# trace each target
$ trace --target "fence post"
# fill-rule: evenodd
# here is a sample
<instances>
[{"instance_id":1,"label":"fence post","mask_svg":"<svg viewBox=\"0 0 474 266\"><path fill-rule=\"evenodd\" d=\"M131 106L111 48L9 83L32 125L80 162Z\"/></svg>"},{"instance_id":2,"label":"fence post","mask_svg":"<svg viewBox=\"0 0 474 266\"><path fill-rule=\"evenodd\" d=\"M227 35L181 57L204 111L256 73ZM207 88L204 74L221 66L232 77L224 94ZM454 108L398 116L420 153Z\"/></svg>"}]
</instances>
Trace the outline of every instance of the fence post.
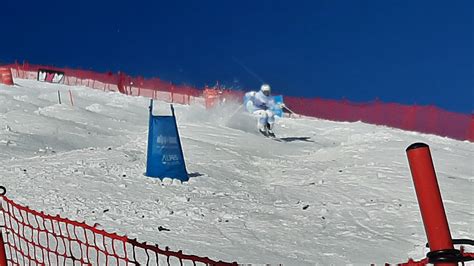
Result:
<instances>
[{"instance_id":1,"label":"fence post","mask_svg":"<svg viewBox=\"0 0 474 266\"><path fill-rule=\"evenodd\" d=\"M175 87L171 86L171 103L174 103L174 88Z\"/></svg>"},{"instance_id":2,"label":"fence post","mask_svg":"<svg viewBox=\"0 0 474 266\"><path fill-rule=\"evenodd\" d=\"M467 141L468 140L472 142L474 142L474 114L471 114L471 119L468 127L469 127L467 131L468 131Z\"/></svg>"},{"instance_id":3,"label":"fence post","mask_svg":"<svg viewBox=\"0 0 474 266\"><path fill-rule=\"evenodd\" d=\"M5 250L5 246L2 233L0 230L0 266L6 266L7 264L6 254Z\"/></svg>"},{"instance_id":4,"label":"fence post","mask_svg":"<svg viewBox=\"0 0 474 266\"><path fill-rule=\"evenodd\" d=\"M72 94L71 90L69 90L70 102L73 107L74 105L74 103Z\"/></svg>"},{"instance_id":5,"label":"fence post","mask_svg":"<svg viewBox=\"0 0 474 266\"><path fill-rule=\"evenodd\" d=\"M408 160L415 188L419 206L424 226L430 249L430 251L427 255L430 260L430 263L437 262L436 265L458 265L450 260L458 256L458 250L454 250L453 244L437 180L436 175L428 145L423 143L414 143L406 149ZM441 258L446 263L439 263Z\"/></svg>"}]
</instances>

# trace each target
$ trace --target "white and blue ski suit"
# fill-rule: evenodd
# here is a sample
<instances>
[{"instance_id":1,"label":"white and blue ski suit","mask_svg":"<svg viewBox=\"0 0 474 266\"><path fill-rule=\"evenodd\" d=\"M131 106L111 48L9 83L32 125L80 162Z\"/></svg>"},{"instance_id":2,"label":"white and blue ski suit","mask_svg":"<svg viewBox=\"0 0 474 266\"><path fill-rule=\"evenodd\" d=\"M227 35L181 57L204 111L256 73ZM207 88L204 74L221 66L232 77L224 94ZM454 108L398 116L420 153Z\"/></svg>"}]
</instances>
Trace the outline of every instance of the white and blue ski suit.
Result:
<instances>
[{"instance_id":1,"label":"white and blue ski suit","mask_svg":"<svg viewBox=\"0 0 474 266\"><path fill-rule=\"evenodd\" d=\"M247 111L257 116L258 118L258 129L263 130L267 124L270 130L272 129L275 121L274 114L271 110L276 105L272 96L266 96L261 90L257 92L251 91L245 94L247 100L246 107Z\"/></svg>"}]
</instances>

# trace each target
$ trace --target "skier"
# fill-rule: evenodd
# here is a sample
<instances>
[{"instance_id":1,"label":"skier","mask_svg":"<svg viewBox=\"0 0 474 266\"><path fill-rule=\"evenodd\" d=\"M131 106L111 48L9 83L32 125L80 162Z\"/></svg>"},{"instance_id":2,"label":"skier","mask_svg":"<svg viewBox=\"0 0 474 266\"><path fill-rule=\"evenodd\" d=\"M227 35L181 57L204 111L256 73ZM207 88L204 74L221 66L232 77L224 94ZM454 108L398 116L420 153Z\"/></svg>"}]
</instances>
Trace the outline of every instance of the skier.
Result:
<instances>
[{"instance_id":1,"label":"skier","mask_svg":"<svg viewBox=\"0 0 474 266\"><path fill-rule=\"evenodd\" d=\"M257 129L258 127L259 132L266 136L275 137L273 130L273 126L275 121L274 114L272 110L276 105L274 100L271 94L271 87L267 84L263 84L259 92L251 91L246 93L245 98L247 99L246 106L247 111L257 116L258 118ZM283 108L284 106L282 103L281 105Z\"/></svg>"}]
</instances>

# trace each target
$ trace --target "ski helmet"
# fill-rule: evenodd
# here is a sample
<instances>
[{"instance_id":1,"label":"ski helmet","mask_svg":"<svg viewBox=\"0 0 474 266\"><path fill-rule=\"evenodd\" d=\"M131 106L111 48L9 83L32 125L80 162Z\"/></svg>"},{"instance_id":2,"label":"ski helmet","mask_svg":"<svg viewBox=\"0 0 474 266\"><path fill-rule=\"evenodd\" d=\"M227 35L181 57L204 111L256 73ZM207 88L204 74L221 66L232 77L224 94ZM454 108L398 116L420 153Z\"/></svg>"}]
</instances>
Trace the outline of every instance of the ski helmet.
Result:
<instances>
[{"instance_id":1,"label":"ski helmet","mask_svg":"<svg viewBox=\"0 0 474 266\"><path fill-rule=\"evenodd\" d=\"M271 88L269 84L263 84L261 87L261 91L267 96L269 96L271 91Z\"/></svg>"}]
</instances>

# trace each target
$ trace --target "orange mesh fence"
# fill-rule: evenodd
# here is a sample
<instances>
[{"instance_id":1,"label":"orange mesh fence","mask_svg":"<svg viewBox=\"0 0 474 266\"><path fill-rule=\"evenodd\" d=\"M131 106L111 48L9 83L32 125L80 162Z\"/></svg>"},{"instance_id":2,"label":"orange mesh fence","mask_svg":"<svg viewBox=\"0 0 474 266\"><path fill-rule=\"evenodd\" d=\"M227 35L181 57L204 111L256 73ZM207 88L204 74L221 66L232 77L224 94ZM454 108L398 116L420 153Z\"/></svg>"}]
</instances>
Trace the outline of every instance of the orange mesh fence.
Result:
<instances>
[{"instance_id":1,"label":"orange mesh fence","mask_svg":"<svg viewBox=\"0 0 474 266\"><path fill-rule=\"evenodd\" d=\"M38 75L38 70L45 69L64 72L65 76L62 83L68 85L83 86L106 91L118 91L124 94L136 96L143 96L174 103L185 104L190 104L195 97L201 97L201 90L195 88L191 86L183 85L177 85L157 78L147 79L140 77L133 77L129 76L124 73L114 73L110 72L104 73L98 73L93 71L67 68L60 68L52 66L34 65L26 63L20 64L16 64L6 65L12 69L12 73L15 78L30 79L37 79Z\"/></svg>"},{"instance_id":2,"label":"orange mesh fence","mask_svg":"<svg viewBox=\"0 0 474 266\"><path fill-rule=\"evenodd\" d=\"M418 261L411 259L404 263L399 263L393 265L404 266L416 266L433 265L433 263L430 263L428 258L423 258L425 259L418 260ZM464 252L464 248L462 246L460 250L461 252L460 256L464 258L464 262L474 260L474 253L466 252ZM458 265L458 263L456 262L445 262L445 264L441 263L438 264L440 265ZM460 261L461 264L464 265L463 261ZM384 264L387 265L391 265L388 263Z\"/></svg>"},{"instance_id":3,"label":"orange mesh fence","mask_svg":"<svg viewBox=\"0 0 474 266\"><path fill-rule=\"evenodd\" d=\"M107 232L97 228L97 225L90 226L83 222L77 222L57 216L48 215L17 204L6 197L0 195L0 250L4 248L5 254L2 262L2 255L0 251L0 265L6 262L7 265L236 265L238 264L212 260L208 258L184 254L180 251L172 251L167 247L162 249L157 245L152 245L112 233ZM1 238L4 242L2 247Z\"/></svg>"},{"instance_id":4,"label":"orange mesh fence","mask_svg":"<svg viewBox=\"0 0 474 266\"><path fill-rule=\"evenodd\" d=\"M336 121L346 121L350 122L359 121L372 124L381 125L407 130L438 135L460 140L474 141L474 115L451 112L432 106L405 105L394 103L386 103L379 101L367 103L355 103L345 100L314 99L293 97L285 97L285 104L293 111L302 115ZM14 77L30 79L36 79L38 69L43 68L65 72L64 83L68 85L81 85L97 89L109 91L118 91L128 95L143 96L174 103L190 104L203 94L203 91L190 86L173 84L157 78L147 79L140 77L131 77L123 73L99 73L87 70L82 70L25 64L6 65L11 68ZM242 91L217 89L215 94L212 89L204 93L204 103L207 107L211 107L218 103L231 100L241 102L244 92Z\"/></svg>"},{"instance_id":5,"label":"orange mesh fence","mask_svg":"<svg viewBox=\"0 0 474 266\"><path fill-rule=\"evenodd\" d=\"M432 106L404 105L396 103L385 103L380 101L376 101L367 103L356 103L345 100L333 100L314 98L285 97L284 102L290 109L298 114L306 116L336 121L341 121L354 122L359 121L371 124L387 126L400 129L449 137L454 139L474 141L474 115L451 112ZM206 105L213 106L215 101L231 100L241 102L244 92L232 90L213 90L220 92L206 92L204 95L206 99Z\"/></svg>"},{"instance_id":6,"label":"orange mesh fence","mask_svg":"<svg viewBox=\"0 0 474 266\"><path fill-rule=\"evenodd\" d=\"M432 106L405 105L394 103L385 103L378 101L367 103L354 103L347 101L341 101L321 99L311 99L292 97L285 97L285 104L291 109L297 113L302 115L337 121L346 121L350 122L361 121L367 123L379 125L383 125L406 130L432 134L460 140L465 140L474 141L474 115L451 112Z\"/></svg>"}]
</instances>

